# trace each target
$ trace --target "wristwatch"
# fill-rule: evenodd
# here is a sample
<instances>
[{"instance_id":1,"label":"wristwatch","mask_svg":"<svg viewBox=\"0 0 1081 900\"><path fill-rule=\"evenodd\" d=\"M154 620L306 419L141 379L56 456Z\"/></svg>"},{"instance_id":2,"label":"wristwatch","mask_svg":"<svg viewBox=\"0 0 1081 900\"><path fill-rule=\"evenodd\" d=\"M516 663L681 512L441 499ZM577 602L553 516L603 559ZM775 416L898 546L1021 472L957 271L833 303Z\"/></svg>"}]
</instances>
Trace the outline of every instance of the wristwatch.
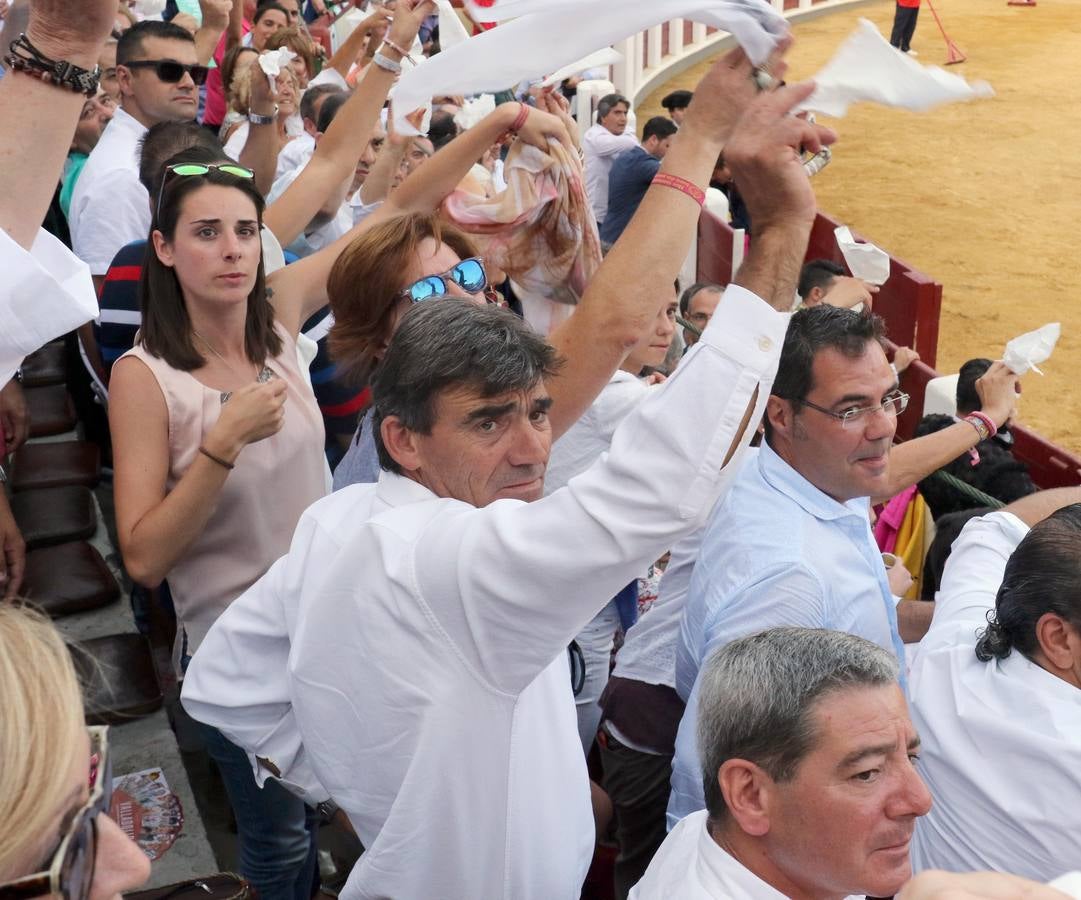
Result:
<instances>
[{"instance_id":1,"label":"wristwatch","mask_svg":"<svg viewBox=\"0 0 1081 900\"><path fill-rule=\"evenodd\" d=\"M253 112L249 111L247 116L250 123L256 125L270 125L275 123L278 111L278 107L276 104L272 115L266 116Z\"/></svg>"}]
</instances>

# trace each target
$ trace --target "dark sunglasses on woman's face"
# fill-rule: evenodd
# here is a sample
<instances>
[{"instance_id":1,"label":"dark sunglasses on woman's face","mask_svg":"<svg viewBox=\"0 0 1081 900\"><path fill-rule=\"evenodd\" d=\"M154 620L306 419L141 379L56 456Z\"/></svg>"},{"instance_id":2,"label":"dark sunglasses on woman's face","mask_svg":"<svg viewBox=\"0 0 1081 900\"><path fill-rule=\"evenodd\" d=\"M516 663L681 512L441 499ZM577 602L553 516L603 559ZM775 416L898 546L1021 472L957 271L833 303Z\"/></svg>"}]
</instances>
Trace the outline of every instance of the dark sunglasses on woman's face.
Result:
<instances>
[{"instance_id":1,"label":"dark sunglasses on woman's face","mask_svg":"<svg viewBox=\"0 0 1081 900\"><path fill-rule=\"evenodd\" d=\"M56 848L47 861L47 869L11 882L0 884L0 900L26 900L51 894L58 894L65 900L85 900L89 896L94 874L97 838L96 821L99 814L108 813L112 794L112 776L106 727L90 727L89 731L91 740L90 796L88 801L75 815Z\"/></svg>"},{"instance_id":2,"label":"dark sunglasses on woman's face","mask_svg":"<svg viewBox=\"0 0 1081 900\"><path fill-rule=\"evenodd\" d=\"M208 66L200 65L184 64L174 60L142 60L128 62L121 65L129 69L153 68L159 80L168 83L177 83L181 81L185 73L190 74L192 80L196 86L202 86L206 81L209 71Z\"/></svg>"},{"instance_id":3,"label":"dark sunglasses on woman's face","mask_svg":"<svg viewBox=\"0 0 1081 900\"><path fill-rule=\"evenodd\" d=\"M471 294L479 294L488 287L487 275L481 258L473 257L461 261L448 271L441 274L427 276L418 280L400 292L399 295L413 303L447 295L449 291L448 280L457 285L465 292Z\"/></svg>"}]
</instances>

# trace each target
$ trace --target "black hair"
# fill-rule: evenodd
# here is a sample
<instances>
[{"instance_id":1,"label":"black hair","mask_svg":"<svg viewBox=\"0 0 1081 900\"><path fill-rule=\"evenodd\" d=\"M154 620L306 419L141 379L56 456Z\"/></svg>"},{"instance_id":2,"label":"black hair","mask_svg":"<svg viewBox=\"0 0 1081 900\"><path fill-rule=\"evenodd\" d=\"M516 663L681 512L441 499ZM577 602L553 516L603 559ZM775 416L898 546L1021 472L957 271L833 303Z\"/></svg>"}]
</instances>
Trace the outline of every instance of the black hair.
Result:
<instances>
[{"instance_id":1,"label":"black hair","mask_svg":"<svg viewBox=\"0 0 1081 900\"><path fill-rule=\"evenodd\" d=\"M979 634L975 649L976 657L983 662L1006 658L1015 649L1032 662L1039 645L1036 627L1041 616L1050 613L1059 616L1076 629L1081 630L1081 523L1081 504L1072 504L1058 510L1034 526L1016 548L1008 560L993 612L988 612L988 626Z\"/></svg>"},{"instance_id":2,"label":"black hair","mask_svg":"<svg viewBox=\"0 0 1081 900\"><path fill-rule=\"evenodd\" d=\"M964 527L971 519L993 512L992 507L978 507L949 513L934 519L935 535L925 557L921 582L921 600L933 601L941 585L942 577L947 562L952 552L952 546Z\"/></svg>"},{"instance_id":3,"label":"black hair","mask_svg":"<svg viewBox=\"0 0 1081 900\"><path fill-rule=\"evenodd\" d=\"M348 101L350 94L346 92L340 92L335 94L332 94L325 99L320 109L317 124L317 128L320 133L326 133L341 107Z\"/></svg>"},{"instance_id":4,"label":"black hair","mask_svg":"<svg viewBox=\"0 0 1081 900\"><path fill-rule=\"evenodd\" d=\"M806 263L802 268L797 289L798 294L805 300L816 286L824 290L829 288L835 278L846 275L846 270L838 264L826 259L817 259Z\"/></svg>"},{"instance_id":5,"label":"black hair","mask_svg":"<svg viewBox=\"0 0 1081 900\"><path fill-rule=\"evenodd\" d=\"M685 89L681 89L673 91L665 96L661 102L661 106L670 112L676 109L684 109L689 106L693 98L693 92Z\"/></svg>"},{"instance_id":6,"label":"black hair","mask_svg":"<svg viewBox=\"0 0 1081 900\"><path fill-rule=\"evenodd\" d=\"M327 97L332 94L346 93L340 86L333 84L319 84L309 86L304 92L301 98L299 110L301 117L312 121L318 129L319 124L315 114L316 107L320 98Z\"/></svg>"},{"instance_id":7,"label":"black hair","mask_svg":"<svg viewBox=\"0 0 1081 900\"><path fill-rule=\"evenodd\" d=\"M689 306L690 302L696 294L703 290L709 290L721 293L725 290L721 285L711 282L696 282L682 292L679 302L680 315L685 318L689 312Z\"/></svg>"},{"instance_id":8,"label":"black hair","mask_svg":"<svg viewBox=\"0 0 1081 900\"><path fill-rule=\"evenodd\" d=\"M214 162L222 160L225 155L220 141L208 129L193 122L183 122L165 121L152 125L140 141L139 181L155 201L161 186L162 178L165 167L173 157L186 152L184 162ZM197 158L189 154L197 150L203 154Z\"/></svg>"},{"instance_id":9,"label":"black hair","mask_svg":"<svg viewBox=\"0 0 1081 900\"><path fill-rule=\"evenodd\" d=\"M194 37L190 32L173 23L154 20L145 20L135 24L121 35L117 43L117 65L124 65L139 58L144 51L144 40L149 39L160 39L182 41L194 45Z\"/></svg>"},{"instance_id":10,"label":"black hair","mask_svg":"<svg viewBox=\"0 0 1081 900\"><path fill-rule=\"evenodd\" d=\"M670 119L664 116L656 116L649 119L644 126L642 140L644 142L652 137L656 137L662 140L676 134L678 130L678 126Z\"/></svg>"},{"instance_id":11,"label":"black hair","mask_svg":"<svg viewBox=\"0 0 1081 900\"><path fill-rule=\"evenodd\" d=\"M258 23L268 11L278 11L284 14L287 20L289 19L289 12L282 6L273 0L267 0L267 2L263 2L259 4L253 17L253 25Z\"/></svg>"},{"instance_id":12,"label":"black hair","mask_svg":"<svg viewBox=\"0 0 1081 900\"><path fill-rule=\"evenodd\" d=\"M975 358L964 363L960 369L956 390L956 408L958 415L964 415L980 409L982 405L975 383L992 366L992 360L984 358Z\"/></svg>"},{"instance_id":13,"label":"black hair","mask_svg":"<svg viewBox=\"0 0 1081 900\"><path fill-rule=\"evenodd\" d=\"M884 348L884 324L882 318L867 312L857 313L851 310L823 304L797 311L791 318L782 349L778 370L771 393L799 405L814 388L813 367L815 358L822 349L833 349L852 359L861 358L871 343L877 343ZM769 415L763 418L766 440L770 441L772 430Z\"/></svg>"},{"instance_id":14,"label":"black hair","mask_svg":"<svg viewBox=\"0 0 1081 900\"><path fill-rule=\"evenodd\" d=\"M435 110L431 116L428 136L432 143L433 147L437 151L454 139L460 133L452 113L445 110Z\"/></svg>"}]
</instances>

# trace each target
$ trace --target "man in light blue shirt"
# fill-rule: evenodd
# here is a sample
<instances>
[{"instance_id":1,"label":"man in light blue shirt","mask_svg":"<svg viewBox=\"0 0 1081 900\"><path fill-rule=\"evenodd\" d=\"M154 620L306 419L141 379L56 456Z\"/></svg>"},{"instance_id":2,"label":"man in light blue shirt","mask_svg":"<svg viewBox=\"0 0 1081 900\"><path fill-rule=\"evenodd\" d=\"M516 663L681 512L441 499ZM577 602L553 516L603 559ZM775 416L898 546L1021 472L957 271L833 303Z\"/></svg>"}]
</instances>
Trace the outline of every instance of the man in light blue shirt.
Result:
<instances>
[{"instance_id":1,"label":"man in light blue shirt","mask_svg":"<svg viewBox=\"0 0 1081 900\"><path fill-rule=\"evenodd\" d=\"M887 490L890 452L898 415L907 404L882 348L882 320L827 305L796 312L787 333L778 374L765 411L766 439L758 453L746 460L729 495L712 511L692 579L677 649L676 689L688 702L677 737L668 815L670 828L681 818L705 806L701 770L695 739L699 669L714 651L736 639L775 626L799 626L840 630L865 638L903 657L894 602L869 522L869 497L880 497Z\"/></svg>"}]
</instances>

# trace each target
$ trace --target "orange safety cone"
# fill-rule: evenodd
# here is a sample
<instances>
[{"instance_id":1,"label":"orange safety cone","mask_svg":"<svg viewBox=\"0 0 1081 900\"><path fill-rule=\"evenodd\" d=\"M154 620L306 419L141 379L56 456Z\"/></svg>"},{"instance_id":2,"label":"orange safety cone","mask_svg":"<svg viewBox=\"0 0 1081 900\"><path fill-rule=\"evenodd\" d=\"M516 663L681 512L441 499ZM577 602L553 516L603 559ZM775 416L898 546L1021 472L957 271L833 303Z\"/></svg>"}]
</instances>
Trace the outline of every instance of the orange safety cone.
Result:
<instances>
[{"instance_id":1,"label":"orange safety cone","mask_svg":"<svg viewBox=\"0 0 1081 900\"><path fill-rule=\"evenodd\" d=\"M947 49L947 58L944 65L951 65L963 62L967 59L965 54L952 40L947 34L935 9L931 0L927 0L927 4L945 41Z\"/></svg>"}]
</instances>

